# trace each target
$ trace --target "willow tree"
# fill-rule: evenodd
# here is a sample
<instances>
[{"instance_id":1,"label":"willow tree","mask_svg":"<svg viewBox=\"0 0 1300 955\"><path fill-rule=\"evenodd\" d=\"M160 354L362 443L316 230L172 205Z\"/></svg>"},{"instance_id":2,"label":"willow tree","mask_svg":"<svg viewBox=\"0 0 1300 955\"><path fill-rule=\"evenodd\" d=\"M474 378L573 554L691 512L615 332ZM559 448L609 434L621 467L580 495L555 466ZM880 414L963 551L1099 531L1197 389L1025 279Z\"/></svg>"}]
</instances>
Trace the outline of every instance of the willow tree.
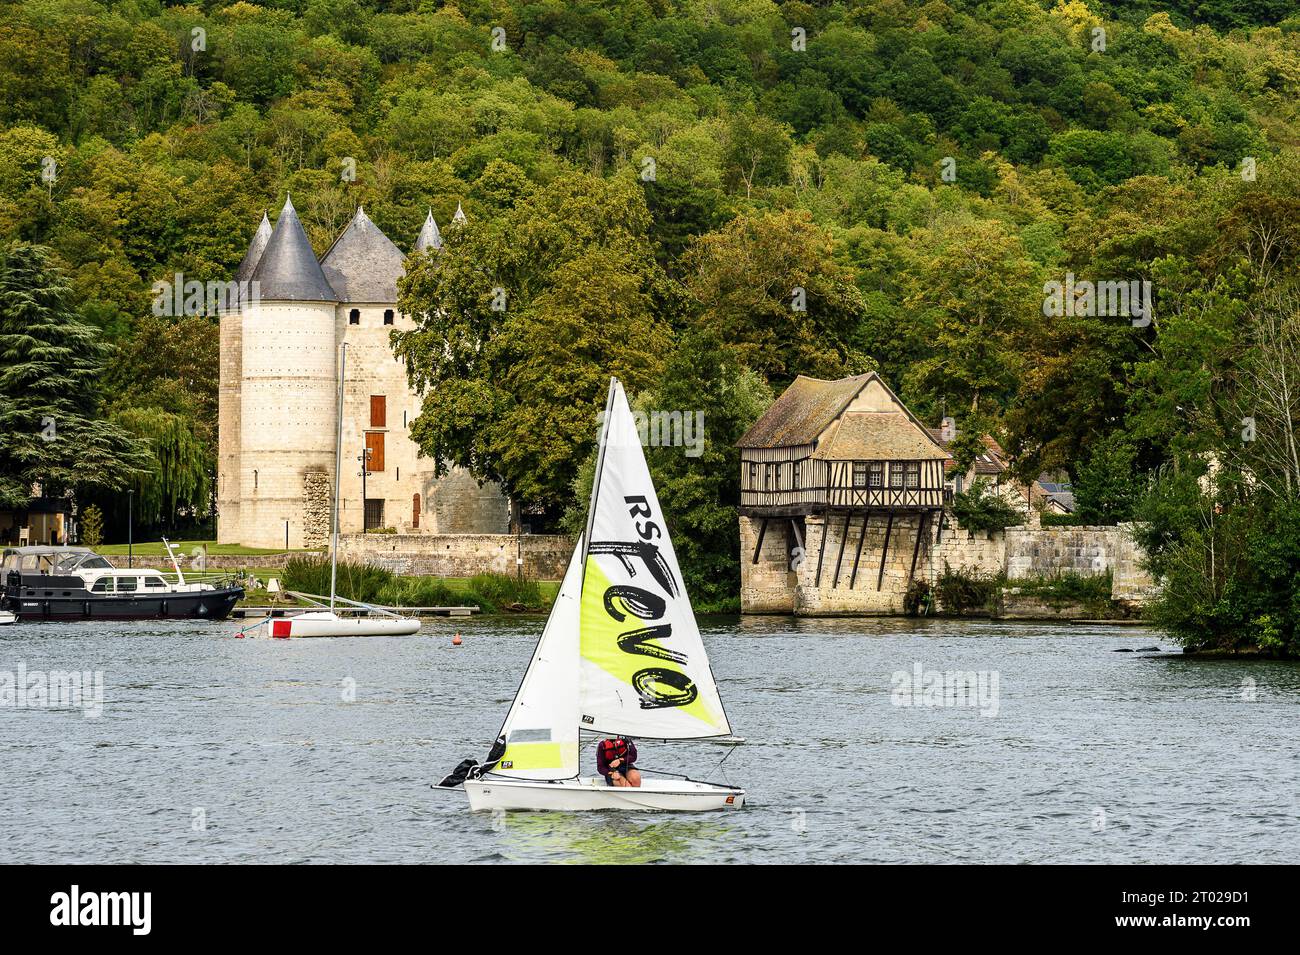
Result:
<instances>
[{"instance_id":1,"label":"willow tree","mask_svg":"<svg viewBox=\"0 0 1300 955\"><path fill-rule=\"evenodd\" d=\"M212 459L210 447L196 434L191 419L156 408L130 408L118 412L114 419L148 448L152 460L148 469L138 475L134 483L138 518L145 524L174 524L178 514L184 512L196 517L205 517L211 509L212 491Z\"/></svg>"}]
</instances>

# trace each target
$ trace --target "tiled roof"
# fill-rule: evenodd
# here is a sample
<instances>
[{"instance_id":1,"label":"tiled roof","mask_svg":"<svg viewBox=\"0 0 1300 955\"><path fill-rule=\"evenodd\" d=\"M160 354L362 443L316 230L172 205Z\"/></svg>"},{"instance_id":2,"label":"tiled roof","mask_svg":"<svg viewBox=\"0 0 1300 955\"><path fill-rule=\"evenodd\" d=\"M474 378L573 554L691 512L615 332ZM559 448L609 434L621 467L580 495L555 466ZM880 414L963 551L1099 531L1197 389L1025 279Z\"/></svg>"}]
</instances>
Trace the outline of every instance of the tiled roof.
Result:
<instances>
[{"instance_id":1,"label":"tiled roof","mask_svg":"<svg viewBox=\"0 0 1300 955\"><path fill-rule=\"evenodd\" d=\"M286 202L252 276L257 283L260 298L264 301L306 301L337 302L338 297L323 273L291 201L286 197Z\"/></svg>"},{"instance_id":2,"label":"tiled roof","mask_svg":"<svg viewBox=\"0 0 1300 955\"><path fill-rule=\"evenodd\" d=\"M321 260L320 266L341 302L395 303L397 299L397 282L404 272L405 257L393 242L368 218L360 206L352 220Z\"/></svg>"},{"instance_id":3,"label":"tiled roof","mask_svg":"<svg viewBox=\"0 0 1300 955\"><path fill-rule=\"evenodd\" d=\"M841 417L826 440L813 453L814 458L836 460L946 460L949 456L927 437L924 429L918 428L906 414L899 412L848 412Z\"/></svg>"},{"instance_id":4,"label":"tiled roof","mask_svg":"<svg viewBox=\"0 0 1300 955\"><path fill-rule=\"evenodd\" d=\"M268 217L264 211L261 221L239 266L236 276L236 281L240 282L250 280L263 254L272 234L272 230Z\"/></svg>"},{"instance_id":5,"label":"tiled roof","mask_svg":"<svg viewBox=\"0 0 1300 955\"><path fill-rule=\"evenodd\" d=\"M431 249L436 251L442 248L442 240L440 232L430 209L415 244L415 251L420 252L426 251Z\"/></svg>"},{"instance_id":6,"label":"tiled roof","mask_svg":"<svg viewBox=\"0 0 1300 955\"><path fill-rule=\"evenodd\" d=\"M873 375L866 374L832 381L799 376L748 430L736 444L743 448L775 448L811 444L843 410Z\"/></svg>"}]
</instances>

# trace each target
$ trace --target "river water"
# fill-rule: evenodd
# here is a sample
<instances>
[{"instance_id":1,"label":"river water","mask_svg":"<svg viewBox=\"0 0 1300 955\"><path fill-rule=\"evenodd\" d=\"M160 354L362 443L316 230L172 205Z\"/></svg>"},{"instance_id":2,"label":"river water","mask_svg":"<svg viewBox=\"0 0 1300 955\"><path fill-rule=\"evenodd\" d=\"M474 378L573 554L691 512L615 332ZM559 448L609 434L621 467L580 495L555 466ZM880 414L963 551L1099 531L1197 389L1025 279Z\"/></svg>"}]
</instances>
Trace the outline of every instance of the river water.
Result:
<instances>
[{"instance_id":1,"label":"river water","mask_svg":"<svg viewBox=\"0 0 1300 955\"><path fill-rule=\"evenodd\" d=\"M233 639L237 624L164 623L21 625L0 628L0 684L17 671L103 671L103 712L0 704L0 862L978 862L1293 862L1300 854L1300 665L1195 661L1174 654L1113 652L1173 644L1144 629L971 621L704 619L705 640L733 726L748 741L730 752L716 744L644 742L640 764L747 786L750 803L741 811L711 814L470 814L463 793L428 788L464 756L482 757L500 724L543 621L538 616L427 622L420 635L410 638L283 641ZM921 689L949 671L973 672L984 695L932 692L896 693L919 669Z\"/></svg>"}]
</instances>

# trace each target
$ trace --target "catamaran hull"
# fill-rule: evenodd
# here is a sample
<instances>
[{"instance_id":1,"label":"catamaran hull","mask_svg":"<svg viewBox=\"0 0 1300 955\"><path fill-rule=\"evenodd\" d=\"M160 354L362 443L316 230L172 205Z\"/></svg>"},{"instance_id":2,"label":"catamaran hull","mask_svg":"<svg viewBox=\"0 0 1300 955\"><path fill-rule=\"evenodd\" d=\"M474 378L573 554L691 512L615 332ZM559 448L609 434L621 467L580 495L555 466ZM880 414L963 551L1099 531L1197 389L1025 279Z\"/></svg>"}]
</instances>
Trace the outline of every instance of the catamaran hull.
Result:
<instances>
[{"instance_id":1,"label":"catamaran hull","mask_svg":"<svg viewBox=\"0 0 1300 955\"><path fill-rule=\"evenodd\" d=\"M553 781L538 781L491 779L467 780L463 785L472 811L514 810L529 811L597 811L601 810L682 812L739 809L744 805L745 793L742 789L689 781L674 781L645 778L641 787L614 787L607 784L604 778L587 778Z\"/></svg>"}]
</instances>

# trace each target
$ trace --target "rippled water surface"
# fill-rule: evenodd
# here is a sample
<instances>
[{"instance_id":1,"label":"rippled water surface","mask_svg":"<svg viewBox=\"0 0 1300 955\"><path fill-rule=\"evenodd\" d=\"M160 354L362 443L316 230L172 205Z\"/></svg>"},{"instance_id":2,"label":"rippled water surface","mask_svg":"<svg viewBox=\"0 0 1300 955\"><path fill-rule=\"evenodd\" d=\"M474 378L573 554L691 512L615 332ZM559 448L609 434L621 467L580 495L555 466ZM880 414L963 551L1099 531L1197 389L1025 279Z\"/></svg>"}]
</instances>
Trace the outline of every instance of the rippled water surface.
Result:
<instances>
[{"instance_id":1,"label":"rippled water surface","mask_svg":"<svg viewBox=\"0 0 1300 955\"><path fill-rule=\"evenodd\" d=\"M238 625L166 623L19 625L0 628L0 671L103 670L106 695L102 717L86 718L78 711L0 706L0 862L852 862L1293 862L1300 853L1300 668L1292 664L1191 661L1177 656L1111 652L1171 643L1138 629L973 622L714 618L701 622L734 729L748 740L715 770L726 749L710 744L642 744L641 765L744 784L750 804L739 812L708 814L470 814L463 793L428 788L464 756L481 757L500 724L543 620L530 617L431 622L411 638L283 641L233 640ZM969 707L904 707L891 704L891 677L918 664L925 670L997 673L997 715Z\"/></svg>"}]
</instances>

